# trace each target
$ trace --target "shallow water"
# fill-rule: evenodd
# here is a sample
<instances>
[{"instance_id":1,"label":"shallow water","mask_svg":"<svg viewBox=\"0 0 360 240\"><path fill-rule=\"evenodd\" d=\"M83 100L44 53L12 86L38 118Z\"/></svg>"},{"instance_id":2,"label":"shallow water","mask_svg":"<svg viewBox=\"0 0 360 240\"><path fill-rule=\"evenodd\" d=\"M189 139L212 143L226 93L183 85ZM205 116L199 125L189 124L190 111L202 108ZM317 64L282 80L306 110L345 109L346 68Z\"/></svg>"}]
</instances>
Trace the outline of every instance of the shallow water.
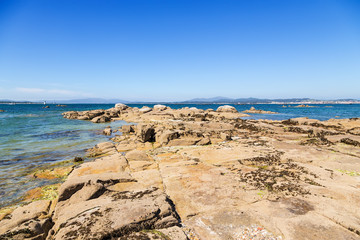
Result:
<instances>
[{"instance_id":1,"label":"shallow water","mask_svg":"<svg viewBox=\"0 0 360 240\"><path fill-rule=\"evenodd\" d=\"M57 180L44 180L34 179L28 176L33 171L48 164L66 160L72 159L76 156L84 156L85 150L100 142L108 140L110 138L100 134L105 127L110 125L114 128L119 127L126 122L120 121L101 124L95 124L89 121L85 121L64 119L60 113L74 110L78 111L96 109L107 109L113 107L113 104L70 104L65 107L57 107L51 104L49 109L42 109L43 105L30 105L26 104L10 105L4 105L0 104L0 109L6 110L0 114L0 207L13 203L19 200L29 189L46 184L53 183ZM312 105L312 108L304 108L282 107L282 105L264 104L260 105L233 105L240 111L248 109L252 106L258 109L277 112L280 114L252 114L250 118L255 119L266 119L281 120L298 117L307 117L322 120L327 120L331 118L343 118L360 117L360 104L348 105ZM202 109L206 109L210 108L215 109L221 105L216 104L168 104L171 108L194 107ZM132 104L128 105L132 107L141 107L145 105ZM151 108L154 104L145 104Z\"/></svg>"},{"instance_id":2,"label":"shallow water","mask_svg":"<svg viewBox=\"0 0 360 240\"><path fill-rule=\"evenodd\" d=\"M28 175L37 169L56 162L72 159L76 156L84 156L85 150L100 142L108 140L109 137L101 135L101 131L107 126L118 127L125 123L120 121L110 123L96 124L88 121L84 121L64 119L61 114L63 111L78 110L86 110L113 107L113 104L109 105L69 105L63 108L51 104L49 109L42 109L43 105L32 105L21 104L17 105L0 105L0 108L6 111L0 114L0 207L18 201L29 189L46 184L54 183L58 180L46 180L34 179Z\"/></svg>"}]
</instances>

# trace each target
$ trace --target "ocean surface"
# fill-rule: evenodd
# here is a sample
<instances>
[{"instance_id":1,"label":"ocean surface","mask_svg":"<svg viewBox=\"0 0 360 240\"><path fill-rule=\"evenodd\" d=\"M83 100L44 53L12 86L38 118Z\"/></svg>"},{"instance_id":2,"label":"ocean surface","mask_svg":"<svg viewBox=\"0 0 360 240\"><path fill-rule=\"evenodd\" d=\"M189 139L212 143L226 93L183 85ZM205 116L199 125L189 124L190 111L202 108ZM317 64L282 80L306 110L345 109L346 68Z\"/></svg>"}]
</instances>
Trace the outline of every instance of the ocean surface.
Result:
<instances>
[{"instance_id":1,"label":"ocean surface","mask_svg":"<svg viewBox=\"0 0 360 240\"><path fill-rule=\"evenodd\" d=\"M63 119L61 112L76 110L77 111L97 109L107 109L113 107L113 104L68 104L65 108L50 104L50 108L43 108L44 105L30 104L20 104L12 105L0 104L0 109L6 112L0 112L0 208L20 201L26 192L33 188L47 184L52 184L59 180L47 180L35 179L30 176L35 170L60 161L71 160L77 156L83 157L86 149L90 148L100 142L107 141L110 137L101 134L102 130L109 125L115 129L126 123L121 121L99 124L95 124L89 121ZM330 105L314 105L310 108L283 107L283 105L267 104L257 104L255 105L233 105L240 111L246 110L253 106L257 109L277 112L280 114L252 114L250 119L264 119L281 120L298 117L307 117L322 120L327 120L331 118L347 118L360 117L360 104ZM215 108L221 105L213 104L166 104L172 108L195 107L202 109ZM132 107L140 107L145 105L129 104ZM151 107L154 104L144 104Z\"/></svg>"}]
</instances>

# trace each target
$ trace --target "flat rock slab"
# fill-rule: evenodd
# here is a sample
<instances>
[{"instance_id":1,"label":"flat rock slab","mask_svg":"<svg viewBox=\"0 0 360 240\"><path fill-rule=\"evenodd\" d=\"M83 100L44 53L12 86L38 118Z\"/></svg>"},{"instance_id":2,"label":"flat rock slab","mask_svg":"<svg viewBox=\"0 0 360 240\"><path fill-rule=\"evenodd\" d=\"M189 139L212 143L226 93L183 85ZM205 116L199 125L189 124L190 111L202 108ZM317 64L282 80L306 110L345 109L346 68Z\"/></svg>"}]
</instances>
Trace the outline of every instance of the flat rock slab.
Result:
<instances>
[{"instance_id":1,"label":"flat rock slab","mask_svg":"<svg viewBox=\"0 0 360 240\"><path fill-rule=\"evenodd\" d=\"M87 201L65 206L58 210L56 224L49 239L103 239L112 238L114 239L147 229L159 229L171 227L179 225L179 219L171 202L162 192L155 189L133 192L116 192L110 191L95 199L91 199Z\"/></svg>"},{"instance_id":2,"label":"flat rock slab","mask_svg":"<svg viewBox=\"0 0 360 240\"><path fill-rule=\"evenodd\" d=\"M123 172L127 167L127 162L125 158L125 157L118 153L112 155L104 157L97 159L94 161L81 164L81 166L73 170L71 174L68 177L68 179L73 179L71 178L87 175L95 174L108 173L112 173Z\"/></svg>"},{"instance_id":3,"label":"flat rock slab","mask_svg":"<svg viewBox=\"0 0 360 240\"><path fill-rule=\"evenodd\" d=\"M42 201L37 201L16 209L7 217L1 221L0 230L0 239L45 239L49 230L53 225L49 217L47 216L51 202L52 201L46 200L40 200Z\"/></svg>"}]
</instances>

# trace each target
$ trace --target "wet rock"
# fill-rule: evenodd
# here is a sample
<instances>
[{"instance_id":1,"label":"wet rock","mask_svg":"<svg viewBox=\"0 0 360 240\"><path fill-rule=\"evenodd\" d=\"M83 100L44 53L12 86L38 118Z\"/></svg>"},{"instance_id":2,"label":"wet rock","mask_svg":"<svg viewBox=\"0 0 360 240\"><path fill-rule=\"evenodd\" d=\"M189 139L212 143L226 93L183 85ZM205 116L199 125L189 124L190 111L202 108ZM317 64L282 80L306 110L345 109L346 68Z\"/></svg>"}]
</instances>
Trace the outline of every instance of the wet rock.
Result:
<instances>
[{"instance_id":1,"label":"wet rock","mask_svg":"<svg viewBox=\"0 0 360 240\"><path fill-rule=\"evenodd\" d=\"M242 112L245 113L259 114L279 114L276 112L268 111L255 109L254 107L251 107L250 110L246 110Z\"/></svg>"},{"instance_id":2,"label":"wet rock","mask_svg":"<svg viewBox=\"0 0 360 240\"><path fill-rule=\"evenodd\" d=\"M103 130L103 134L107 136L110 136L112 134L112 130L110 126L107 127Z\"/></svg>"}]
</instances>

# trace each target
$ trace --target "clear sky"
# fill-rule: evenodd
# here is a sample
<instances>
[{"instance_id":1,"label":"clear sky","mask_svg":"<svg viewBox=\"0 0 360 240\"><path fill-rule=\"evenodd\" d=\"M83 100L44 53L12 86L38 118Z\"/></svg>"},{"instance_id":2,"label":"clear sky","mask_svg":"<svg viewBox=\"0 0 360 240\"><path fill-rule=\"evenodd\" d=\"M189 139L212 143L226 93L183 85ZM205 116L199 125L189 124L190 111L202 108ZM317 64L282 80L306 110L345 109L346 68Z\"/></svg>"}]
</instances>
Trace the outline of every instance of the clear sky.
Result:
<instances>
[{"instance_id":1,"label":"clear sky","mask_svg":"<svg viewBox=\"0 0 360 240\"><path fill-rule=\"evenodd\" d=\"M209 97L220 96L236 98L246 97L273 98L306 97L322 99L351 98L360 99L360 0L216 0L101 0L97 1L87 0L0 0L0 99L29 100L53 100L96 97L105 98L116 98L128 100L169 101L185 100L197 97Z\"/></svg>"}]
</instances>

